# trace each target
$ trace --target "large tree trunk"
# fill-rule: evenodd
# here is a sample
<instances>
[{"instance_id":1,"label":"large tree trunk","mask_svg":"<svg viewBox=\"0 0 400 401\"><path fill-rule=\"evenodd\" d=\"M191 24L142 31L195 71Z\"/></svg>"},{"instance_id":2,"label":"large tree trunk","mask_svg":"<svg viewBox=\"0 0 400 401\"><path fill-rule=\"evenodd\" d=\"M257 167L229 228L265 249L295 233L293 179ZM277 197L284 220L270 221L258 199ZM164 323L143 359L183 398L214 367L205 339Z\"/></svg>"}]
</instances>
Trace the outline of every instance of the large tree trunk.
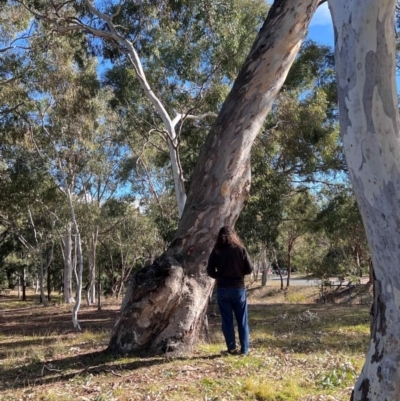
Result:
<instances>
[{"instance_id":1,"label":"large tree trunk","mask_svg":"<svg viewBox=\"0 0 400 401\"><path fill-rule=\"evenodd\" d=\"M309 22L318 4L318 0L280 0L275 1L246 61L201 151L193 176L186 203L176 237L167 251L151 265L143 268L131 277L130 283L121 308L120 316L113 329L109 345L109 350L120 353L146 351L154 353L173 351L186 352L198 338L210 293L214 282L206 275L206 262L220 226L235 224L249 191L250 183L250 152L253 142L261 127L275 97L282 85L307 31Z\"/></svg>"},{"instance_id":2,"label":"large tree trunk","mask_svg":"<svg viewBox=\"0 0 400 401\"><path fill-rule=\"evenodd\" d=\"M351 400L356 401L398 401L400 393L400 304L399 243L400 221L400 130L395 73L395 41L394 20L395 0L329 0L336 33L336 65L338 85L340 124L348 168L370 246L376 280L370 345L362 372L355 386Z\"/></svg>"}]
</instances>

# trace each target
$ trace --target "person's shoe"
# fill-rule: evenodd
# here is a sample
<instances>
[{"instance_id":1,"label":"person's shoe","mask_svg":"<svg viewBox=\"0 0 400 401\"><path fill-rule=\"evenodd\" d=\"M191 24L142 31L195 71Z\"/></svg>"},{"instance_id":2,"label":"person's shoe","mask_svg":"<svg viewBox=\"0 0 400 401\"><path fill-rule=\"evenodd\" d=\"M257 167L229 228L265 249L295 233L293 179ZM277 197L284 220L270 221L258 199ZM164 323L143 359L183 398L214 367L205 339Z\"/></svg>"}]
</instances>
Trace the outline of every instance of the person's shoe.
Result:
<instances>
[{"instance_id":1,"label":"person's shoe","mask_svg":"<svg viewBox=\"0 0 400 401\"><path fill-rule=\"evenodd\" d=\"M239 351L235 348L235 349L226 350L222 351L221 352L222 355L239 355Z\"/></svg>"}]
</instances>

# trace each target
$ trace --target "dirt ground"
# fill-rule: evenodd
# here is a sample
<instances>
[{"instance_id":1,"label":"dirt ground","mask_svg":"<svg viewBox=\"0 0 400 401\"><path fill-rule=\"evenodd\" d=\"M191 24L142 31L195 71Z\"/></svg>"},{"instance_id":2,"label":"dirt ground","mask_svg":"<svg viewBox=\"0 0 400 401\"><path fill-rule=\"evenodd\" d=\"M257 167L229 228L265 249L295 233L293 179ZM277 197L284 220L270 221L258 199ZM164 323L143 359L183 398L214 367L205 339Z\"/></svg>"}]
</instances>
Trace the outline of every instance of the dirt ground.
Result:
<instances>
[{"instance_id":1,"label":"dirt ground","mask_svg":"<svg viewBox=\"0 0 400 401\"><path fill-rule=\"evenodd\" d=\"M22 335L27 336L42 335L48 333L58 334L61 335L74 332L72 325L71 308L63 305L53 304L47 307L39 305L29 305L29 300L26 307L16 307L8 309L2 309L2 303L9 302L13 295L9 296L0 296L0 333L4 335ZM120 301L111 301L102 306L101 311L97 310L97 306L90 306L82 305L79 311L78 318L81 326L87 330L110 330L117 317L120 305Z\"/></svg>"},{"instance_id":2,"label":"dirt ground","mask_svg":"<svg viewBox=\"0 0 400 401\"><path fill-rule=\"evenodd\" d=\"M223 344L217 305L212 302L208 309L210 340L185 358L171 358L164 356L149 358L118 358L104 353L108 343L109 334L118 315L121 300L103 299L101 311L95 306L82 305L78 316L83 333L73 331L71 316L72 307L55 301L46 307L38 304L38 296L29 293L27 302L19 301L14 292L0 297L0 400L87 401L218 400L346 401L357 374L360 369L368 339L368 314L371 290L365 286L337 298L334 303L315 303L320 289L312 287L282 291L276 286L261 287L254 284L248 291L250 323L252 342L251 356L245 360L238 360L231 357L221 359ZM343 375L335 383L337 372ZM273 387L261 381L274 382ZM238 375L243 379L234 380Z\"/></svg>"}]
</instances>

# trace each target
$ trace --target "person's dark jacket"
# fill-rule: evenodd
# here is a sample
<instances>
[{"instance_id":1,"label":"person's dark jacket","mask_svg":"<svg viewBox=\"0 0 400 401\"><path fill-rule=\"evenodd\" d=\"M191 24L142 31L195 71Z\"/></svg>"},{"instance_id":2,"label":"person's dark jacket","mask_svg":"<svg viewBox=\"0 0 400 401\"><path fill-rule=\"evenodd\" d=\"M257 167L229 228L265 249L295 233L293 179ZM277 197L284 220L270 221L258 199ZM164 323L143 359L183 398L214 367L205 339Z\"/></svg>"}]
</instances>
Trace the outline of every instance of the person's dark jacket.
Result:
<instances>
[{"instance_id":1,"label":"person's dark jacket","mask_svg":"<svg viewBox=\"0 0 400 401\"><path fill-rule=\"evenodd\" d=\"M236 246L226 245L219 249L212 251L208 261L207 270L207 274L211 277L217 280L217 288L245 288L244 283L244 276L250 274L253 270L249 256L245 248Z\"/></svg>"}]
</instances>

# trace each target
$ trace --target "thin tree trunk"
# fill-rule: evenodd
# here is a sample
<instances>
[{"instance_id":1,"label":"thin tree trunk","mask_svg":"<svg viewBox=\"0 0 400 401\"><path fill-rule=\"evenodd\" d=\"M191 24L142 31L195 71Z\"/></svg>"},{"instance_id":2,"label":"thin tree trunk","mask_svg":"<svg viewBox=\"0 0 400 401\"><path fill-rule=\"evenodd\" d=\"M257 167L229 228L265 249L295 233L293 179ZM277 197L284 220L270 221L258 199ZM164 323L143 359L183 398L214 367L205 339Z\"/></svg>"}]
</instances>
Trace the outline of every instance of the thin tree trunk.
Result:
<instances>
[{"instance_id":1,"label":"thin tree trunk","mask_svg":"<svg viewBox=\"0 0 400 401\"><path fill-rule=\"evenodd\" d=\"M175 240L171 244L168 250L151 265L143 268L132 276L121 309L120 316L113 329L108 349L120 353L146 351L154 353L173 351L177 353L189 350L199 337L209 296L214 283L206 274L206 263L217 233L222 225L234 225L248 195L250 184L250 149L282 84L306 34L309 22L318 4L318 0L282 0L275 1L246 61L225 102L217 119L204 144L194 171L188 197Z\"/></svg>"},{"instance_id":2,"label":"thin tree trunk","mask_svg":"<svg viewBox=\"0 0 400 401\"><path fill-rule=\"evenodd\" d=\"M88 288L86 293L87 305L91 305L95 304L96 300L96 253L98 233L98 226L96 226L94 230L91 234L91 238L87 247L89 266L89 279Z\"/></svg>"},{"instance_id":3,"label":"thin tree trunk","mask_svg":"<svg viewBox=\"0 0 400 401\"><path fill-rule=\"evenodd\" d=\"M25 301L27 300L26 295L26 272L25 268L23 268L22 279L22 300Z\"/></svg>"},{"instance_id":4,"label":"thin tree trunk","mask_svg":"<svg viewBox=\"0 0 400 401\"><path fill-rule=\"evenodd\" d=\"M101 264L99 264L98 269L98 293L97 291L98 297L98 309L99 311L102 310L101 303L101 270Z\"/></svg>"},{"instance_id":5,"label":"thin tree trunk","mask_svg":"<svg viewBox=\"0 0 400 401\"><path fill-rule=\"evenodd\" d=\"M117 286L116 295L116 299L119 299L120 296L123 288L123 284L125 280L125 273L126 267L125 262L126 264L126 259L124 256L121 239L119 237L119 241L121 260L121 277L119 281L119 285Z\"/></svg>"},{"instance_id":6,"label":"thin tree trunk","mask_svg":"<svg viewBox=\"0 0 400 401\"><path fill-rule=\"evenodd\" d=\"M47 275L47 300L50 301L51 301L51 279L50 268L52 261L54 250L54 242L53 240L50 253L48 256L48 263L47 263L45 271Z\"/></svg>"},{"instance_id":7,"label":"thin tree trunk","mask_svg":"<svg viewBox=\"0 0 400 401\"><path fill-rule=\"evenodd\" d=\"M362 273L360 261L359 248L359 247L356 243L355 248L355 250L354 255L356 267L356 273L357 277L362 277Z\"/></svg>"},{"instance_id":8,"label":"thin tree trunk","mask_svg":"<svg viewBox=\"0 0 400 401\"><path fill-rule=\"evenodd\" d=\"M72 195L68 187L66 190L67 197L69 204L71 216L71 220L74 228L75 234L75 240L76 258L77 260L75 268L76 284L76 299L74 307L72 313L72 317L73 327L78 331L82 331L78 319L78 312L81 304L82 282L83 264L82 247L79 228L77 221L76 222L75 212L72 200Z\"/></svg>"},{"instance_id":9,"label":"thin tree trunk","mask_svg":"<svg viewBox=\"0 0 400 401\"><path fill-rule=\"evenodd\" d=\"M286 287L289 287L290 283L291 269L291 254L289 251L288 255L288 259L287 274Z\"/></svg>"},{"instance_id":10,"label":"thin tree trunk","mask_svg":"<svg viewBox=\"0 0 400 401\"><path fill-rule=\"evenodd\" d=\"M41 255L40 263L38 269L39 279L40 297L40 303L42 303L46 306L47 305L47 301L44 294L44 265L43 258Z\"/></svg>"},{"instance_id":11,"label":"thin tree trunk","mask_svg":"<svg viewBox=\"0 0 400 401\"><path fill-rule=\"evenodd\" d=\"M63 293L64 303L71 304L75 302L72 291L72 273L73 269L72 262L72 243L71 222L68 222L64 235L64 239L62 242L62 252L64 260L63 288Z\"/></svg>"},{"instance_id":12,"label":"thin tree trunk","mask_svg":"<svg viewBox=\"0 0 400 401\"><path fill-rule=\"evenodd\" d=\"M400 221L400 129L395 71L395 58L396 52L394 22L395 0L328 0L336 31L335 47L341 133L349 172L366 231L372 256L375 279L373 312L370 344L362 372L355 386L351 401L398 401L400 392L400 285L399 262L400 256L399 243Z\"/></svg>"},{"instance_id":13,"label":"thin tree trunk","mask_svg":"<svg viewBox=\"0 0 400 401\"><path fill-rule=\"evenodd\" d=\"M275 264L277 268L278 273L280 277L281 288L279 289L283 290L284 289L282 273L281 274L281 269L280 269L278 261L276 252L274 248L272 250L274 258Z\"/></svg>"},{"instance_id":14,"label":"thin tree trunk","mask_svg":"<svg viewBox=\"0 0 400 401\"><path fill-rule=\"evenodd\" d=\"M121 295L122 291L124 287L124 283L122 279L119 284L118 289L116 293L116 299L120 299L119 298Z\"/></svg>"},{"instance_id":15,"label":"thin tree trunk","mask_svg":"<svg viewBox=\"0 0 400 401\"><path fill-rule=\"evenodd\" d=\"M262 287L265 287L267 284L268 274L268 270L269 264L267 258L267 251L265 247L263 254L262 269L262 284L261 282Z\"/></svg>"},{"instance_id":16,"label":"thin tree trunk","mask_svg":"<svg viewBox=\"0 0 400 401\"><path fill-rule=\"evenodd\" d=\"M49 265L47 268L47 299L50 303L51 299L51 270Z\"/></svg>"},{"instance_id":17,"label":"thin tree trunk","mask_svg":"<svg viewBox=\"0 0 400 401\"><path fill-rule=\"evenodd\" d=\"M77 259L77 267L78 269L76 274L77 282L76 301L73 309L72 316L73 327L78 331L82 331L78 319L78 312L81 304L82 282L83 263L81 243L80 234L79 229L76 233L76 237Z\"/></svg>"}]
</instances>

